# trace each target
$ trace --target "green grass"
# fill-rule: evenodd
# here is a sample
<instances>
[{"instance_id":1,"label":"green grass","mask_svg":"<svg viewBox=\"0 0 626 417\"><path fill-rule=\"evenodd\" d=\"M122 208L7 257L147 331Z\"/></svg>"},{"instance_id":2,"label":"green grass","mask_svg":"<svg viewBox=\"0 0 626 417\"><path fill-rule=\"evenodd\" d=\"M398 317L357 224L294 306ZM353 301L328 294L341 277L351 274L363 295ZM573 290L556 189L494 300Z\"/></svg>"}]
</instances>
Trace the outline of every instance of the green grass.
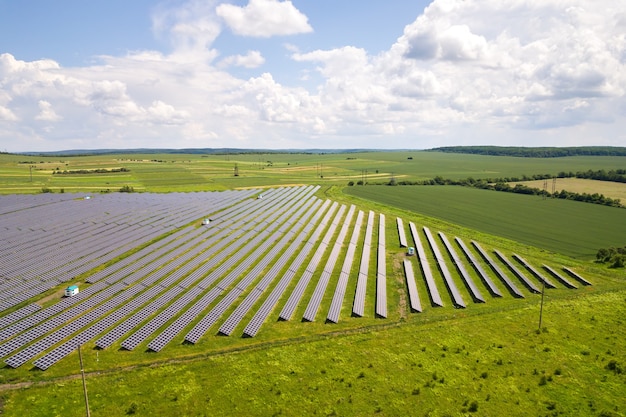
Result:
<instances>
[{"instance_id":1,"label":"green grass","mask_svg":"<svg viewBox=\"0 0 626 417\"><path fill-rule=\"evenodd\" d=\"M63 157L41 156L36 157L17 155L0 154L0 193L36 193L47 187L57 192L63 189L67 192L86 192L115 191L125 185L133 186L137 191L159 192L223 190L229 188L297 184L346 184L350 181L387 182L393 175L396 179L412 181L430 179L436 176L454 179L471 177L478 178L508 177L539 174L556 174L561 171L579 171L623 168L626 157L518 158L416 151L397 151L330 154L242 154L224 155L168 154L74 156ZM105 168L109 169L127 167L131 172L117 174L52 176L53 171ZM240 172L235 178L235 164ZM32 182L29 174L32 165Z\"/></svg>"},{"instance_id":2,"label":"green grass","mask_svg":"<svg viewBox=\"0 0 626 417\"><path fill-rule=\"evenodd\" d=\"M347 194L371 200L438 218L473 229L580 259L593 259L599 248L614 246L623 247L626 234L626 210L572 201L556 199L543 199L539 197L454 186L355 186L344 188Z\"/></svg>"},{"instance_id":3,"label":"green grass","mask_svg":"<svg viewBox=\"0 0 626 417\"><path fill-rule=\"evenodd\" d=\"M626 408L622 389L626 381L626 341L618 330L623 326L626 291L619 291L547 300L544 309L544 330L537 333L538 304L492 314L466 315L466 311L456 311L444 319L428 320L426 316L415 314L406 322L355 333L342 333L228 352L220 352L178 362L115 370L105 370L90 356L86 363L88 393L92 415L179 415L183 416L280 415L424 415L435 416L476 414L521 416L536 415L624 415ZM84 416L81 379L69 378L4 392L4 416ZM78 372L78 360L74 353L74 372Z\"/></svg>"}]
</instances>

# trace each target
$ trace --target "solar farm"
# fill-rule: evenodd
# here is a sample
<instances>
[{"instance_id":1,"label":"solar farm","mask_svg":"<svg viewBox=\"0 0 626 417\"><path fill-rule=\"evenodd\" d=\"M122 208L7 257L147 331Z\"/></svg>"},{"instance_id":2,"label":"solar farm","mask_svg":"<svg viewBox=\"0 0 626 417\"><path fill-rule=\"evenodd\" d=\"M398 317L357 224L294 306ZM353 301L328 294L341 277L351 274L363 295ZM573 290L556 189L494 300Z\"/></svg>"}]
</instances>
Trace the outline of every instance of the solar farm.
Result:
<instances>
[{"instance_id":1,"label":"solar farm","mask_svg":"<svg viewBox=\"0 0 626 417\"><path fill-rule=\"evenodd\" d=\"M25 366L44 371L65 359L79 348L111 351L113 355L138 349L146 354L164 352L175 344L196 345L216 337L253 338L270 327L320 322L330 331L341 322L357 329L364 317L372 317L384 324L389 314L403 307L389 303L398 298L387 293L392 282L401 279L410 314L428 315L435 309L469 309L507 297L520 303L554 289L580 291L594 282L573 268L556 263L534 263L522 255L475 240L450 235L413 221L317 197L318 185L207 192L156 194L149 193L0 195L0 286L0 356L9 370ZM76 292L66 297L63 291L76 285Z\"/></svg>"}]
</instances>

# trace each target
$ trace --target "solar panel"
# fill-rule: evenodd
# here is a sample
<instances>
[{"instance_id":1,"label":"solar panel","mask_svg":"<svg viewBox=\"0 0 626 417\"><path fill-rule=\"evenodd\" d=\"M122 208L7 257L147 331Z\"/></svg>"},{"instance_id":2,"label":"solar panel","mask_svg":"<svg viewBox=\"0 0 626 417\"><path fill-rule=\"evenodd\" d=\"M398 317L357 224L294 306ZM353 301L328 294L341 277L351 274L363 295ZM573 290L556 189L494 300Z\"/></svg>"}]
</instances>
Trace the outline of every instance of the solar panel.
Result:
<instances>
[{"instance_id":1,"label":"solar panel","mask_svg":"<svg viewBox=\"0 0 626 417\"><path fill-rule=\"evenodd\" d=\"M399 235L400 246L403 247L408 247L408 245L404 227L402 218L396 217L397 223L397 227Z\"/></svg>"},{"instance_id":2,"label":"solar panel","mask_svg":"<svg viewBox=\"0 0 626 417\"><path fill-rule=\"evenodd\" d=\"M364 212L359 210L353 230L348 248L333 297L329 311L327 316L327 320L332 322L337 323L339 318L340 312L349 278L350 271L351 271L357 246L364 215Z\"/></svg>"},{"instance_id":3,"label":"solar panel","mask_svg":"<svg viewBox=\"0 0 626 417\"><path fill-rule=\"evenodd\" d=\"M329 200L326 200L321 208L316 214L315 218L311 223L316 223L323 213L325 214L322 220L318 225L303 248L278 283L247 325L244 330L244 334L250 337L254 337L258 332L261 326L276 304L302 265L304 260L308 255L321 235L335 209L327 210L331 204Z\"/></svg>"},{"instance_id":4,"label":"solar panel","mask_svg":"<svg viewBox=\"0 0 626 417\"><path fill-rule=\"evenodd\" d=\"M530 280L511 262L510 262L508 258L500 252L494 249L494 252L501 261L505 263L508 268L514 273L528 289L534 293L539 293L542 291Z\"/></svg>"},{"instance_id":5,"label":"solar panel","mask_svg":"<svg viewBox=\"0 0 626 417\"><path fill-rule=\"evenodd\" d=\"M363 317L367 282L369 270L369 266L374 223L374 211L369 211L362 253L353 305L353 314L360 317Z\"/></svg>"},{"instance_id":6,"label":"solar panel","mask_svg":"<svg viewBox=\"0 0 626 417\"><path fill-rule=\"evenodd\" d=\"M542 265L545 270L549 272L552 276L558 280L567 287L572 289L576 289L578 287L572 283L552 268L546 264Z\"/></svg>"},{"instance_id":7,"label":"solar panel","mask_svg":"<svg viewBox=\"0 0 626 417\"><path fill-rule=\"evenodd\" d=\"M385 229L385 216L381 212L379 215L379 227L377 259L377 276L376 313L378 317L387 318L387 295L386 272L386 253L385 246L386 248Z\"/></svg>"},{"instance_id":8,"label":"solar panel","mask_svg":"<svg viewBox=\"0 0 626 417\"><path fill-rule=\"evenodd\" d=\"M411 232L416 248L420 264L425 280L431 300L433 306L443 306L443 303L430 268L430 266L420 239L419 234L414 223L410 222L409 224Z\"/></svg>"},{"instance_id":9,"label":"solar panel","mask_svg":"<svg viewBox=\"0 0 626 417\"><path fill-rule=\"evenodd\" d=\"M499 289L494 283L473 254L461 239L457 237L455 239L457 243L464 253L476 271L483 282L487 287L493 296L501 297L502 295Z\"/></svg>"},{"instance_id":10,"label":"solar panel","mask_svg":"<svg viewBox=\"0 0 626 417\"><path fill-rule=\"evenodd\" d=\"M577 280L584 285L592 285L590 282L571 269L566 267L561 268L573 278Z\"/></svg>"},{"instance_id":11,"label":"solar panel","mask_svg":"<svg viewBox=\"0 0 626 417\"><path fill-rule=\"evenodd\" d=\"M445 263L445 261L441 253L437 244L428 228L424 226L423 229L429 243L434 254L440 270L452 297L453 302L456 307L464 308L466 306L459 292Z\"/></svg>"},{"instance_id":12,"label":"solar panel","mask_svg":"<svg viewBox=\"0 0 626 417\"><path fill-rule=\"evenodd\" d=\"M513 258L515 259L523 265L524 265L527 270L531 272L534 276L544 283L546 287L551 288L557 288L548 278L543 275L530 264L523 258L516 254L513 254Z\"/></svg>"},{"instance_id":13,"label":"solar panel","mask_svg":"<svg viewBox=\"0 0 626 417\"><path fill-rule=\"evenodd\" d=\"M410 306L413 311L422 312L422 309L415 280L413 269L413 266L410 260L404 258L403 263L409 296Z\"/></svg>"},{"instance_id":14,"label":"solar panel","mask_svg":"<svg viewBox=\"0 0 626 417\"><path fill-rule=\"evenodd\" d=\"M355 206L351 205L342 227L331 252L319 281L309 302L303 316L303 319L309 321L314 321L315 317L320 305L327 286L340 253L352 219L355 210Z\"/></svg>"},{"instance_id":15,"label":"solar panel","mask_svg":"<svg viewBox=\"0 0 626 417\"><path fill-rule=\"evenodd\" d=\"M462 261L450 243L445 235L441 232L438 232L439 236L447 250L451 256L454 263L461 276L465 282L475 302L485 302L483 297L470 275L466 269Z\"/></svg>"},{"instance_id":16,"label":"solar panel","mask_svg":"<svg viewBox=\"0 0 626 417\"><path fill-rule=\"evenodd\" d=\"M342 217L345 206L342 205L328 229L321 242L293 291L286 303L279 316L283 320L290 320L302 297L320 261L323 254L327 248L330 238L334 233L338 223L338 219ZM334 202L329 210L331 213L335 211L338 203Z\"/></svg>"},{"instance_id":17,"label":"solar panel","mask_svg":"<svg viewBox=\"0 0 626 417\"><path fill-rule=\"evenodd\" d=\"M524 298L523 294L504 272L494 261L489 255L477 242L471 241L472 244L490 266L496 274L505 284L511 293L515 296L520 298Z\"/></svg>"}]
</instances>

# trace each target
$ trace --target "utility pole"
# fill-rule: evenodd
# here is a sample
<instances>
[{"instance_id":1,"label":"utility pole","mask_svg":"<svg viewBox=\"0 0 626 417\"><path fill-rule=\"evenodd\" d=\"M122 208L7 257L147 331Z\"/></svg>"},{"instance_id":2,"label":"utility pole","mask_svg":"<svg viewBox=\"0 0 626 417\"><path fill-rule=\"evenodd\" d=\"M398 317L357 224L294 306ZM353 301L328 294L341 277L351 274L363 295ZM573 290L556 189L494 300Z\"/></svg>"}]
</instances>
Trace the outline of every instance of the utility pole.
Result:
<instances>
[{"instance_id":1,"label":"utility pole","mask_svg":"<svg viewBox=\"0 0 626 417\"><path fill-rule=\"evenodd\" d=\"M85 400L86 412L86 417L90 417L90 411L88 401L88 397L86 384L85 375L82 357L81 348L79 343L77 350L78 348L79 359L80 365L80 369L82 377L83 388Z\"/></svg>"},{"instance_id":2,"label":"utility pole","mask_svg":"<svg viewBox=\"0 0 626 417\"><path fill-rule=\"evenodd\" d=\"M542 331L541 330L542 324L542 315L544 300L545 287L545 283L542 279L542 294L540 308L539 325L538 332Z\"/></svg>"},{"instance_id":3,"label":"utility pole","mask_svg":"<svg viewBox=\"0 0 626 417\"><path fill-rule=\"evenodd\" d=\"M30 170L30 181L32 184L33 180L32 175L32 171L33 165L31 165L29 166Z\"/></svg>"}]
</instances>

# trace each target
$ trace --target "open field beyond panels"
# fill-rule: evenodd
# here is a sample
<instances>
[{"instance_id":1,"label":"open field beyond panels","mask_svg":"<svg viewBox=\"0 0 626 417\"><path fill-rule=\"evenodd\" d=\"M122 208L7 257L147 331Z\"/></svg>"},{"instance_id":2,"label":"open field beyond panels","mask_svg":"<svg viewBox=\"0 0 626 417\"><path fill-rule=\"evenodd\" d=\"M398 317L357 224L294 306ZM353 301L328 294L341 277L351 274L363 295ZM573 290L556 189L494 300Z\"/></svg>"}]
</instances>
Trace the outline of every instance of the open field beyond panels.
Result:
<instances>
[{"instance_id":1,"label":"open field beyond panels","mask_svg":"<svg viewBox=\"0 0 626 417\"><path fill-rule=\"evenodd\" d=\"M604 181L575 178L557 178L554 182L554 187L556 192L563 190L580 194L584 193L591 194L597 193L613 199L620 199L623 205L626 203L626 183L619 183ZM536 181L522 181L509 184L513 187L517 184L522 184L532 188L544 189L544 181L538 180ZM548 191L552 193L552 180L548 185Z\"/></svg>"},{"instance_id":2,"label":"open field beyond panels","mask_svg":"<svg viewBox=\"0 0 626 417\"><path fill-rule=\"evenodd\" d=\"M547 174L554 175L561 172L624 168L626 157L517 158L415 151L327 154L243 154L223 155L171 154L68 156L61 157L43 156L0 155L0 193L37 193L44 187L56 192L87 192L116 191L124 185L132 186L136 191L164 192L187 191L212 191L244 187L301 184L346 184L350 181L388 182L392 176L399 180L420 181L439 176L452 179L520 177L524 175ZM128 172L57 175L53 172L104 169L110 169L127 168Z\"/></svg>"},{"instance_id":3,"label":"open field beyond panels","mask_svg":"<svg viewBox=\"0 0 626 417\"><path fill-rule=\"evenodd\" d=\"M355 186L344 188L345 193L412 211L437 218L490 234L504 237L533 246L574 257L589 260L594 258L598 249L612 246L623 247L626 234L626 209L616 208L559 199L543 199L542 197L500 192L455 186Z\"/></svg>"}]
</instances>

